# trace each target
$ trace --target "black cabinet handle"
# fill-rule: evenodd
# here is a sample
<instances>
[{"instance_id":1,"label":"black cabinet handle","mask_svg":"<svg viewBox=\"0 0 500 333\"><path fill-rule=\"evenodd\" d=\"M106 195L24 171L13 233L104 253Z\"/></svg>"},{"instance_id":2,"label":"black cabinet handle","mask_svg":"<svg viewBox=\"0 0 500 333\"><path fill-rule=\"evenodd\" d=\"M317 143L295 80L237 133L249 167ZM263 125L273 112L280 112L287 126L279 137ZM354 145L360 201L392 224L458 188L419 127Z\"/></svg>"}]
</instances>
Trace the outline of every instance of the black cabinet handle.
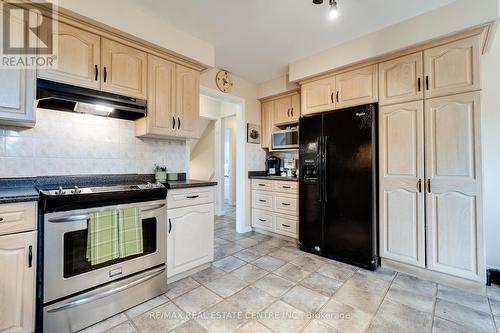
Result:
<instances>
[{"instance_id":1,"label":"black cabinet handle","mask_svg":"<svg viewBox=\"0 0 500 333\"><path fill-rule=\"evenodd\" d=\"M337 91L336 94L336 101L338 104L339 100L339 91Z\"/></svg>"},{"instance_id":2,"label":"black cabinet handle","mask_svg":"<svg viewBox=\"0 0 500 333\"><path fill-rule=\"evenodd\" d=\"M259 201L264 203L268 201L261 199Z\"/></svg>"},{"instance_id":3,"label":"black cabinet handle","mask_svg":"<svg viewBox=\"0 0 500 333\"><path fill-rule=\"evenodd\" d=\"M30 268L32 267L33 255L33 249L32 245L30 245L28 251L28 267Z\"/></svg>"},{"instance_id":4,"label":"black cabinet handle","mask_svg":"<svg viewBox=\"0 0 500 333\"><path fill-rule=\"evenodd\" d=\"M169 220L169 227L168 234L170 234L171 233L172 225L170 217Z\"/></svg>"},{"instance_id":5,"label":"black cabinet handle","mask_svg":"<svg viewBox=\"0 0 500 333\"><path fill-rule=\"evenodd\" d=\"M263 187L267 185L260 183L258 185Z\"/></svg>"},{"instance_id":6,"label":"black cabinet handle","mask_svg":"<svg viewBox=\"0 0 500 333\"><path fill-rule=\"evenodd\" d=\"M0 218L0 222L3 222L4 220L4 218Z\"/></svg>"},{"instance_id":7,"label":"black cabinet handle","mask_svg":"<svg viewBox=\"0 0 500 333\"><path fill-rule=\"evenodd\" d=\"M98 79L98 71L99 73L98 67L99 66L95 65L95 81L99 80Z\"/></svg>"},{"instance_id":8,"label":"black cabinet handle","mask_svg":"<svg viewBox=\"0 0 500 333\"><path fill-rule=\"evenodd\" d=\"M290 206L290 204L286 203L282 203L283 206Z\"/></svg>"},{"instance_id":9,"label":"black cabinet handle","mask_svg":"<svg viewBox=\"0 0 500 333\"><path fill-rule=\"evenodd\" d=\"M104 82L106 82L107 78L107 69L108 68L104 67Z\"/></svg>"},{"instance_id":10,"label":"black cabinet handle","mask_svg":"<svg viewBox=\"0 0 500 333\"><path fill-rule=\"evenodd\" d=\"M291 226L286 224L282 224L283 227L290 228Z\"/></svg>"},{"instance_id":11,"label":"black cabinet handle","mask_svg":"<svg viewBox=\"0 0 500 333\"><path fill-rule=\"evenodd\" d=\"M426 79L426 90L429 90L429 76L426 76L425 81Z\"/></svg>"},{"instance_id":12,"label":"black cabinet handle","mask_svg":"<svg viewBox=\"0 0 500 333\"><path fill-rule=\"evenodd\" d=\"M287 116L290 117L290 107L287 111Z\"/></svg>"},{"instance_id":13,"label":"black cabinet handle","mask_svg":"<svg viewBox=\"0 0 500 333\"><path fill-rule=\"evenodd\" d=\"M180 130L181 122L180 117L177 117L178 121L178 130Z\"/></svg>"},{"instance_id":14,"label":"black cabinet handle","mask_svg":"<svg viewBox=\"0 0 500 333\"><path fill-rule=\"evenodd\" d=\"M260 219L259 220L259 221L264 222L266 222L268 220Z\"/></svg>"},{"instance_id":15,"label":"black cabinet handle","mask_svg":"<svg viewBox=\"0 0 500 333\"><path fill-rule=\"evenodd\" d=\"M422 91L421 90L421 79L419 76L418 80L418 84L417 82L418 88L418 92Z\"/></svg>"},{"instance_id":16,"label":"black cabinet handle","mask_svg":"<svg viewBox=\"0 0 500 333\"><path fill-rule=\"evenodd\" d=\"M331 96L331 103L334 104L334 94L332 91Z\"/></svg>"},{"instance_id":17,"label":"black cabinet handle","mask_svg":"<svg viewBox=\"0 0 500 333\"><path fill-rule=\"evenodd\" d=\"M176 125L175 117L172 117L173 121L173 125L172 128L175 129L175 123Z\"/></svg>"},{"instance_id":18,"label":"black cabinet handle","mask_svg":"<svg viewBox=\"0 0 500 333\"><path fill-rule=\"evenodd\" d=\"M291 108L291 116L293 117L294 116L293 112L294 108Z\"/></svg>"},{"instance_id":19,"label":"black cabinet handle","mask_svg":"<svg viewBox=\"0 0 500 333\"><path fill-rule=\"evenodd\" d=\"M291 189L291 187L289 186L282 186L283 189Z\"/></svg>"},{"instance_id":20,"label":"black cabinet handle","mask_svg":"<svg viewBox=\"0 0 500 333\"><path fill-rule=\"evenodd\" d=\"M422 179L419 179L417 183L417 188L419 193L423 192L422 191Z\"/></svg>"},{"instance_id":21,"label":"black cabinet handle","mask_svg":"<svg viewBox=\"0 0 500 333\"><path fill-rule=\"evenodd\" d=\"M189 199L192 199L199 198L199 195L194 195L192 196L188 196L185 198Z\"/></svg>"},{"instance_id":22,"label":"black cabinet handle","mask_svg":"<svg viewBox=\"0 0 500 333\"><path fill-rule=\"evenodd\" d=\"M427 187L428 193L431 193L431 181L429 178L427 181Z\"/></svg>"}]
</instances>

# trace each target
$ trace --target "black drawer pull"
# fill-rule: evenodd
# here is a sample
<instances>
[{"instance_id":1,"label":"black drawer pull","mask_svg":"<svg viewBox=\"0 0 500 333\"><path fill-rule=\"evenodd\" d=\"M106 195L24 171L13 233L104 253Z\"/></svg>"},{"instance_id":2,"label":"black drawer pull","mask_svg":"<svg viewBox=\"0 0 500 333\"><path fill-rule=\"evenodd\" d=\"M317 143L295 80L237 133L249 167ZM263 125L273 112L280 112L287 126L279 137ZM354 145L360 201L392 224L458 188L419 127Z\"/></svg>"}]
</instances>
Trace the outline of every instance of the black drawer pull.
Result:
<instances>
[{"instance_id":1,"label":"black drawer pull","mask_svg":"<svg viewBox=\"0 0 500 333\"><path fill-rule=\"evenodd\" d=\"M30 268L32 267L33 255L33 249L32 245L30 245L28 251L28 267Z\"/></svg>"},{"instance_id":2,"label":"black drawer pull","mask_svg":"<svg viewBox=\"0 0 500 333\"><path fill-rule=\"evenodd\" d=\"M171 219L169 219L169 225L168 234L172 233L171 232L172 226Z\"/></svg>"},{"instance_id":3,"label":"black drawer pull","mask_svg":"<svg viewBox=\"0 0 500 333\"><path fill-rule=\"evenodd\" d=\"M105 84L107 80L107 69L108 68L104 67L104 80Z\"/></svg>"},{"instance_id":4,"label":"black drawer pull","mask_svg":"<svg viewBox=\"0 0 500 333\"><path fill-rule=\"evenodd\" d=\"M289 186L282 186L283 189L291 189L291 187Z\"/></svg>"},{"instance_id":5,"label":"black drawer pull","mask_svg":"<svg viewBox=\"0 0 500 333\"><path fill-rule=\"evenodd\" d=\"M0 222L3 222L5 220L2 218L0 218Z\"/></svg>"},{"instance_id":6,"label":"black drawer pull","mask_svg":"<svg viewBox=\"0 0 500 333\"><path fill-rule=\"evenodd\" d=\"M263 202L264 202L264 203L268 201L261 199L258 201Z\"/></svg>"},{"instance_id":7,"label":"black drawer pull","mask_svg":"<svg viewBox=\"0 0 500 333\"><path fill-rule=\"evenodd\" d=\"M286 224L282 224L283 227L290 228L291 226Z\"/></svg>"},{"instance_id":8,"label":"black drawer pull","mask_svg":"<svg viewBox=\"0 0 500 333\"><path fill-rule=\"evenodd\" d=\"M267 222L267 220L261 219L258 220L262 222Z\"/></svg>"},{"instance_id":9,"label":"black drawer pull","mask_svg":"<svg viewBox=\"0 0 500 333\"><path fill-rule=\"evenodd\" d=\"M266 184L259 183L258 185L262 187L266 186Z\"/></svg>"},{"instance_id":10,"label":"black drawer pull","mask_svg":"<svg viewBox=\"0 0 500 333\"><path fill-rule=\"evenodd\" d=\"M192 196L188 196L185 198L189 199L192 199L199 198L199 195L194 195Z\"/></svg>"},{"instance_id":11,"label":"black drawer pull","mask_svg":"<svg viewBox=\"0 0 500 333\"><path fill-rule=\"evenodd\" d=\"M99 80L98 79L98 76L99 70L97 65L95 65L95 81Z\"/></svg>"},{"instance_id":12,"label":"black drawer pull","mask_svg":"<svg viewBox=\"0 0 500 333\"><path fill-rule=\"evenodd\" d=\"M288 203L282 203L283 206L290 206L290 204Z\"/></svg>"}]
</instances>

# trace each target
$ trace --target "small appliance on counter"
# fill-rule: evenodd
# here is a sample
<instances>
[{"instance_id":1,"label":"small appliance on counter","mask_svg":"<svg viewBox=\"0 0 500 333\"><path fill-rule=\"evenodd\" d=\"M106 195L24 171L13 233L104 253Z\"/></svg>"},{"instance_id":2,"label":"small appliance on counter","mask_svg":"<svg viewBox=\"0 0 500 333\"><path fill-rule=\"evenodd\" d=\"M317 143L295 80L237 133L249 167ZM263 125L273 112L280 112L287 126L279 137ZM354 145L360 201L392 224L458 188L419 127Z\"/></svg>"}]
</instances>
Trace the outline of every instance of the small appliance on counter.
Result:
<instances>
[{"instance_id":1,"label":"small appliance on counter","mask_svg":"<svg viewBox=\"0 0 500 333\"><path fill-rule=\"evenodd\" d=\"M272 133L272 149L277 150L298 149L299 145L299 131L297 127L291 127L284 130L276 131Z\"/></svg>"},{"instance_id":2,"label":"small appliance on counter","mask_svg":"<svg viewBox=\"0 0 500 333\"><path fill-rule=\"evenodd\" d=\"M279 157L273 156L268 156L266 159L266 174L269 176L275 176L280 175L281 160Z\"/></svg>"},{"instance_id":3,"label":"small appliance on counter","mask_svg":"<svg viewBox=\"0 0 500 333\"><path fill-rule=\"evenodd\" d=\"M297 161L294 159L284 159L284 169L286 172L286 176L289 177L296 177Z\"/></svg>"}]
</instances>

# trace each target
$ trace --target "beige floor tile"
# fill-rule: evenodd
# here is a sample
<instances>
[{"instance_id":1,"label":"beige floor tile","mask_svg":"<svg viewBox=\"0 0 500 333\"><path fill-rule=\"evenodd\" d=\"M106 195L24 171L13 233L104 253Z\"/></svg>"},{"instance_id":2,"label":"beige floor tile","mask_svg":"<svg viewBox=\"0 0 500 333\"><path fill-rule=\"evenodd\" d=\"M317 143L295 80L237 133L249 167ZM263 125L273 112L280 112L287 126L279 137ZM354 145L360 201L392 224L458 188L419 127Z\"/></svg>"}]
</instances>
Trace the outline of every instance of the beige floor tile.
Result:
<instances>
[{"instance_id":1,"label":"beige floor tile","mask_svg":"<svg viewBox=\"0 0 500 333\"><path fill-rule=\"evenodd\" d=\"M214 262L213 265L214 266L226 272L230 272L246 264L246 262L232 256L228 256L228 257L222 259Z\"/></svg>"},{"instance_id":2,"label":"beige floor tile","mask_svg":"<svg viewBox=\"0 0 500 333\"><path fill-rule=\"evenodd\" d=\"M259 242L263 242L268 240L272 238L271 236L263 234L257 233L249 237L256 240Z\"/></svg>"},{"instance_id":3,"label":"beige floor tile","mask_svg":"<svg viewBox=\"0 0 500 333\"><path fill-rule=\"evenodd\" d=\"M199 272L192 275L191 276L193 279L202 284L206 284L210 281L220 277L226 274L225 272L213 266L211 266Z\"/></svg>"},{"instance_id":4,"label":"beige floor tile","mask_svg":"<svg viewBox=\"0 0 500 333\"><path fill-rule=\"evenodd\" d=\"M147 312L133 319L132 320L135 326L139 329L140 333L149 333L164 332L172 330L184 323L186 319L185 315L181 309L171 302L169 302L159 307L154 309L154 311Z\"/></svg>"},{"instance_id":5,"label":"beige floor tile","mask_svg":"<svg viewBox=\"0 0 500 333\"><path fill-rule=\"evenodd\" d=\"M263 324L269 328L274 332L279 333L293 333L300 332L307 324L309 320L307 318L305 313L281 301L277 301L267 308L264 312L268 314L273 314L271 318L265 318L258 320Z\"/></svg>"},{"instance_id":6,"label":"beige floor tile","mask_svg":"<svg viewBox=\"0 0 500 333\"><path fill-rule=\"evenodd\" d=\"M396 272L395 271L380 267L379 267L374 271L372 271L364 269L360 269L359 268L358 273L366 276L370 278L375 278L390 282L392 282L396 276Z\"/></svg>"},{"instance_id":7,"label":"beige floor tile","mask_svg":"<svg viewBox=\"0 0 500 333\"><path fill-rule=\"evenodd\" d=\"M239 246L246 248L254 246L258 244L258 241L255 240L251 238L242 238L244 239L236 240L235 243Z\"/></svg>"},{"instance_id":8,"label":"beige floor tile","mask_svg":"<svg viewBox=\"0 0 500 333\"><path fill-rule=\"evenodd\" d=\"M281 248L277 250L270 253L269 252L269 256L280 259L286 262L289 262L299 257L299 254L295 253L291 251L288 251L283 248Z\"/></svg>"},{"instance_id":9,"label":"beige floor tile","mask_svg":"<svg viewBox=\"0 0 500 333\"><path fill-rule=\"evenodd\" d=\"M207 283L205 286L220 296L224 298L230 297L232 295L246 287L248 283L231 275L228 274Z\"/></svg>"},{"instance_id":10,"label":"beige floor tile","mask_svg":"<svg viewBox=\"0 0 500 333\"><path fill-rule=\"evenodd\" d=\"M234 254L233 256L237 257L238 258L247 262L253 262L261 257L263 255L254 249L245 249Z\"/></svg>"},{"instance_id":11,"label":"beige floor tile","mask_svg":"<svg viewBox=\"0 0 500 333\"><path fill-rule=\"evenodd\" d=\"M105 332L108 333L137 333L136 329L134 327L131 322L127 321Z\"/></svg>"},{"instance_id":12,"label":"beige floor tile","mask_svg":"<svg viewBox=\"0 0 500 333\"><path fill-rule=\"evenodd\" d=\"M439 285L437 297L444 300L466 306L476 310L488 313L491 311L489 306L487 297L471 293L457 289L441 285Z\"/></svg>"},{"instance_id":13,"label":"beige floor tile","mask_svg":"<svg viewBox=\"0 0 500 333\"><path fill-rule=\"evenodd\" d=\"M291 281L297 283L311 274L311 273L305 270L294 264L290 263L289 263L274 271L273 273Z\"/></svg>"},{"instance_id":14,"label":"beige floor tile","mask_svg":"<svg viewBox=\"0 0 500 333\"><path fill-rule=\"evenodd\" d=\"M246 288L227 299L228 302L242 309L248 313L258 312L269 306L271 304L276 301L275 297L262 290L252 286Z\"/></svg>"},{"instance_id":15,"label":"beige floor tile","mask_svg":"<svg viewBox=\"0 0 500 333\"><path fill-rule=\"evenodd\" d=\"M323 305L329 300L329 298L321 294L301 286L295 286L289 291L284 295L282 296L281 300L294 307L307 313L315 313L320 310Z\"/></svg>"},{"instance_id":16,"label":"beige floor tile","mask_svg":"<svg viewBox=\"0 0 500 333\"><path fill-rule=\"evenodd\" d=\"M438 317L434 317L432 332L433 333L476 333L479 332L468 327L462 326L458 324Z\"/></svg>"},{"instance_id":17,"label":"beige floor tile","mask_svg":"<svg viewBox=\"0 0 500 333\"><path fill-rule=\"evenodd\" d=\"M244 325L244 326L237 330L237 333L274 333L266 327L260 323L256 321L251 321Z\"/></svg>"},{"instance_id":18,"label":"beige floor tile","mask_svg":"<svg viewBox=\"0 0 500 333\"><path fill-rule=\"evenodd\" d=\"M127 321L128 320L127 316L123 313L116 315L100 322L94 325L79 332L80 333L101 333Z\"/></svg>"},{"instance_id":19,"label":"beige floor tile","mask_svg":"<svg viewBox=\"0 0 500 333\"><path fill-rule=\"evenodd\" d=\"M316 319L312 321L311 321L307 327L301 332L303 333L341 333L341 331L332 327L321 321Z\"/></svg>"},{"instance_id":20,"label":"beige floor tile","mask_svg":"<svg viewBox=\"0 0 500 333\"><path fill-rule=\"evenodd\" d=\"M197 288L173 300L180 308L187 312L193 313L202 311L214 305L223 299L208 289L202 286Z\"/></svg>"},{"instance_id":21,"label":"beige floor tile","mask_svg":"<svg viewBox=\"0 0 500 333\"><path fill-rule=\"evenodd\" d=\"M371 314L375 314L384 297L387 290L387 285L384 281L376 279L369 279L355 274L355 276L349 280L337 291L333 297L336 300L341 303L347 304L356 308L362 310Z\"/></svg>"},{"instance_id":22,"label":"beige floor tile","mask_svg":"<svg viewBox=\"0 0 500 333\"><path fill-rule=\"evenodd\" d=\"M332 297L342 285L342 282L325 276L317 273L311 273L310 275L298 283L305 287L322 294L328 297Z\"/></svg>"},{"instance_id":23,"label":"beige floor tile","mask_svg":"<svg viewBox=\"0 0 500 333\"><path fill-rule=\"evenodd\" d=\"M330 300L320 312L322 316L320 321L323 321L334 328L344 333L353 333L364 332L368 327L373 316L370 314L342 303L340 303L334 300Z\"/></svg>"},{"instance_id":24,"label":"beige floor tile","mask_svg":"<svg viewBox=\"0 0 500 333\"><path fill-rule=\"evenodd\" d=\"M433 314L420 311L390 300L385 300L374 318L368 332L405 332L424 333L431 331Z\"/></svg>"},{"instance_id":25,"label":"beige floor tile","mask_svg":"<svg viewBox=\"0 0 500 333\"><path fill-rule=\"evenodd\" d=\"M492 310L494 316L500 316L500 300L490 299L491 310Z\"/></svg>"},{"instance_id":26,"label":"beige floor tile","mask_svg":"<svg viewBox=\"0 0 500 333\"><path fill-rule=\"evenodd\" d=\"M236 306L225 301L223 301L203 312L203 317L196 321L210 333L229 333L234 332L245 324L247 321L241 309Z\"/></svg>"},{"instance_id":27,"label":"beige floor tile","mask_svg":"<svg viewBox=\"0 0 500 333\"><path fill-rule=\"evenodd\" d=\"M494 318L497 330L498 331L500 331L500 316L495 316Z\"/></svg>"},{"instance_id":28,"label":"beige floor tile","mask_svg":"<svg viewBox=\"0 0 500 333\"><path fill-rule=\"evenodd\" d=\"M394 283L398 284L408 289L414 290L416 292L422 295L430 296L435 297L437 289L437 284L429 281L423 280L419 278L409 275L401 273L398 273L395 279L394 278Z\"/></svg>"},{"instance_id":29,"label":"beige floor tile","mask_svg":"<svg viewBox=\"0 0 500 333\"><path fill-rule=\"evenodd\" d=\"M350 278L354 273L354 271L347 269L345 269L329 263L327 263L319 268L316 272L331 278L333 278L340 281L344 281Z\"/></svg>"},{"instance_id":30,"label":"beige floor tile","mask_svg":"<svg viewBox=\"0 0 500 333\"><path fill-rule=\"evenodd\" d=\"M441 318L446 319L471 328L485 332L490 332L494 330L491 314L487 314L465 306L443 300L438 298L436 304L435 315Z\"/></svg>"},{"instance_id":31,"label":"beige floor tile","mask_svg":"<svg viewBox=\"0 0 500 333\"><path fill-rule=\"evenodd\" d=\"M316 258L316 256L302 255L304 256L300 256L292 261L292 263L298 266L304 270L311 272L315 272L317 270L322 266L326 263L325 262L321 260Z\"/></svg>"},{"instance_id":32,"label":"beige floor tile","mask_svg":"<svg viewBox=\"0 0 500 333\"><path fill-rule=\"evenodd\" d=\"M498 285L487 286L487 294L490 299L495 299L500 301L500 286Z\"/></svg>"},{"instance_id":33,"label":"beige floor tile","mask_svg":"<svg viewBox=\"0 0 500 333\"><path fill-rule=\"evenodd\" d=\"M424 295L420 294L414 290L406 288L398 284L392 284L386 296L386 298L424 312L433 313L436 298L433 296Z\"/></svg>"},{"instance_id":34,"label":"beige floor tile","mask_svg":"<svg viewBox=\"0 0 500 333\"><path fill-rule=\"evenodd\" d=\"M146 312L169 301L169 300L166 295L162 295L157 297L138 305L126 311L126 315L130 318L133 318Z\"/></svg>"},{"instance_id":35,"label":"beige floor tile","mask_svg":"<svg viewBox=\"0 0 500 333\"><path fill-rule=\"evenodd\" d=\"M291 282L278 276L273 274L269 274L261 279L254 283L253 286L266 292L272 296L279 297L288 291L294 284Z\"/></svg>"},{"instance_id":36,"label":"beige floor tile","mask_svg":"<svg viewBox=\"0 0 500 333\"><path fill-rule=\"evenodd\" d=\"M248 283L252 283L256 281L269 273L265 270L256 266L249 264L246 265L241 267L230 273L230 275L240 279Z\"/></svg>"},{"instance_id":37,"label":"beige floor tile","mask_svg":"<svg viewBox=\"0 0 500 333\"><path fill-rule=\"evenodd\" d=\"M269 256L264 256L253 262L254 265L271 272L279 268L285 264L285 261Z\"/></svg>"},{"instance_id":38,"label":"beige floor tile","mask_svg":"<svg viewBox=\"0 0 500 333\"><path fill-rule=\"evenodd\" d=\"M204 327L203 327L197 322L193 319L186 322L171 332L172 333L205 333L207 332Z\"/></svg>"}]
</instances>

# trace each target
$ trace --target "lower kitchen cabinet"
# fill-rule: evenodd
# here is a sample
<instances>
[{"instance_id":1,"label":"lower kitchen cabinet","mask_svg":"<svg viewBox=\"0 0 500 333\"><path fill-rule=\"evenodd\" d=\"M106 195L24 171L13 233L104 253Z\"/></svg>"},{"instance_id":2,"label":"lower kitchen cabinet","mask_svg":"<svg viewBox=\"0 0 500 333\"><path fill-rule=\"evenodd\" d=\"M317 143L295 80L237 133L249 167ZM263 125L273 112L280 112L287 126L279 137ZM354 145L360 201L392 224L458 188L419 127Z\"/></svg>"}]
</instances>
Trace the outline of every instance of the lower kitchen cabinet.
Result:
<instances>
[{"instance_id":1,"label":"lower kitchen cabinet","mask_svg":"<svg viewBox=\"0 0 500 333\"><path fill-rule=\"evenodd\" d=\"M194 205L171 209L167 210L168 220L167 247L167 277L170 278L198 267L213 261L214 255L214 203L198 204L194 201ZM178 190L187 197L195 197L196 188L188 191L184 190ZM177 195L173 189L168 195Z\"/></svg>"},{"instance_id":2,"label":"lower kitchen cabinet","mask_svg":"<svg viewBox=\"0 0 500 333\"><path fill-rule=\"evenodd\" d=\"M0 323L0 332L18 333L34 331L35 305L36 247L37 231L1 236L0 237L0 270L1 274L0 281L0 298L1 302Z\"/></svg>"}]
</instances>

